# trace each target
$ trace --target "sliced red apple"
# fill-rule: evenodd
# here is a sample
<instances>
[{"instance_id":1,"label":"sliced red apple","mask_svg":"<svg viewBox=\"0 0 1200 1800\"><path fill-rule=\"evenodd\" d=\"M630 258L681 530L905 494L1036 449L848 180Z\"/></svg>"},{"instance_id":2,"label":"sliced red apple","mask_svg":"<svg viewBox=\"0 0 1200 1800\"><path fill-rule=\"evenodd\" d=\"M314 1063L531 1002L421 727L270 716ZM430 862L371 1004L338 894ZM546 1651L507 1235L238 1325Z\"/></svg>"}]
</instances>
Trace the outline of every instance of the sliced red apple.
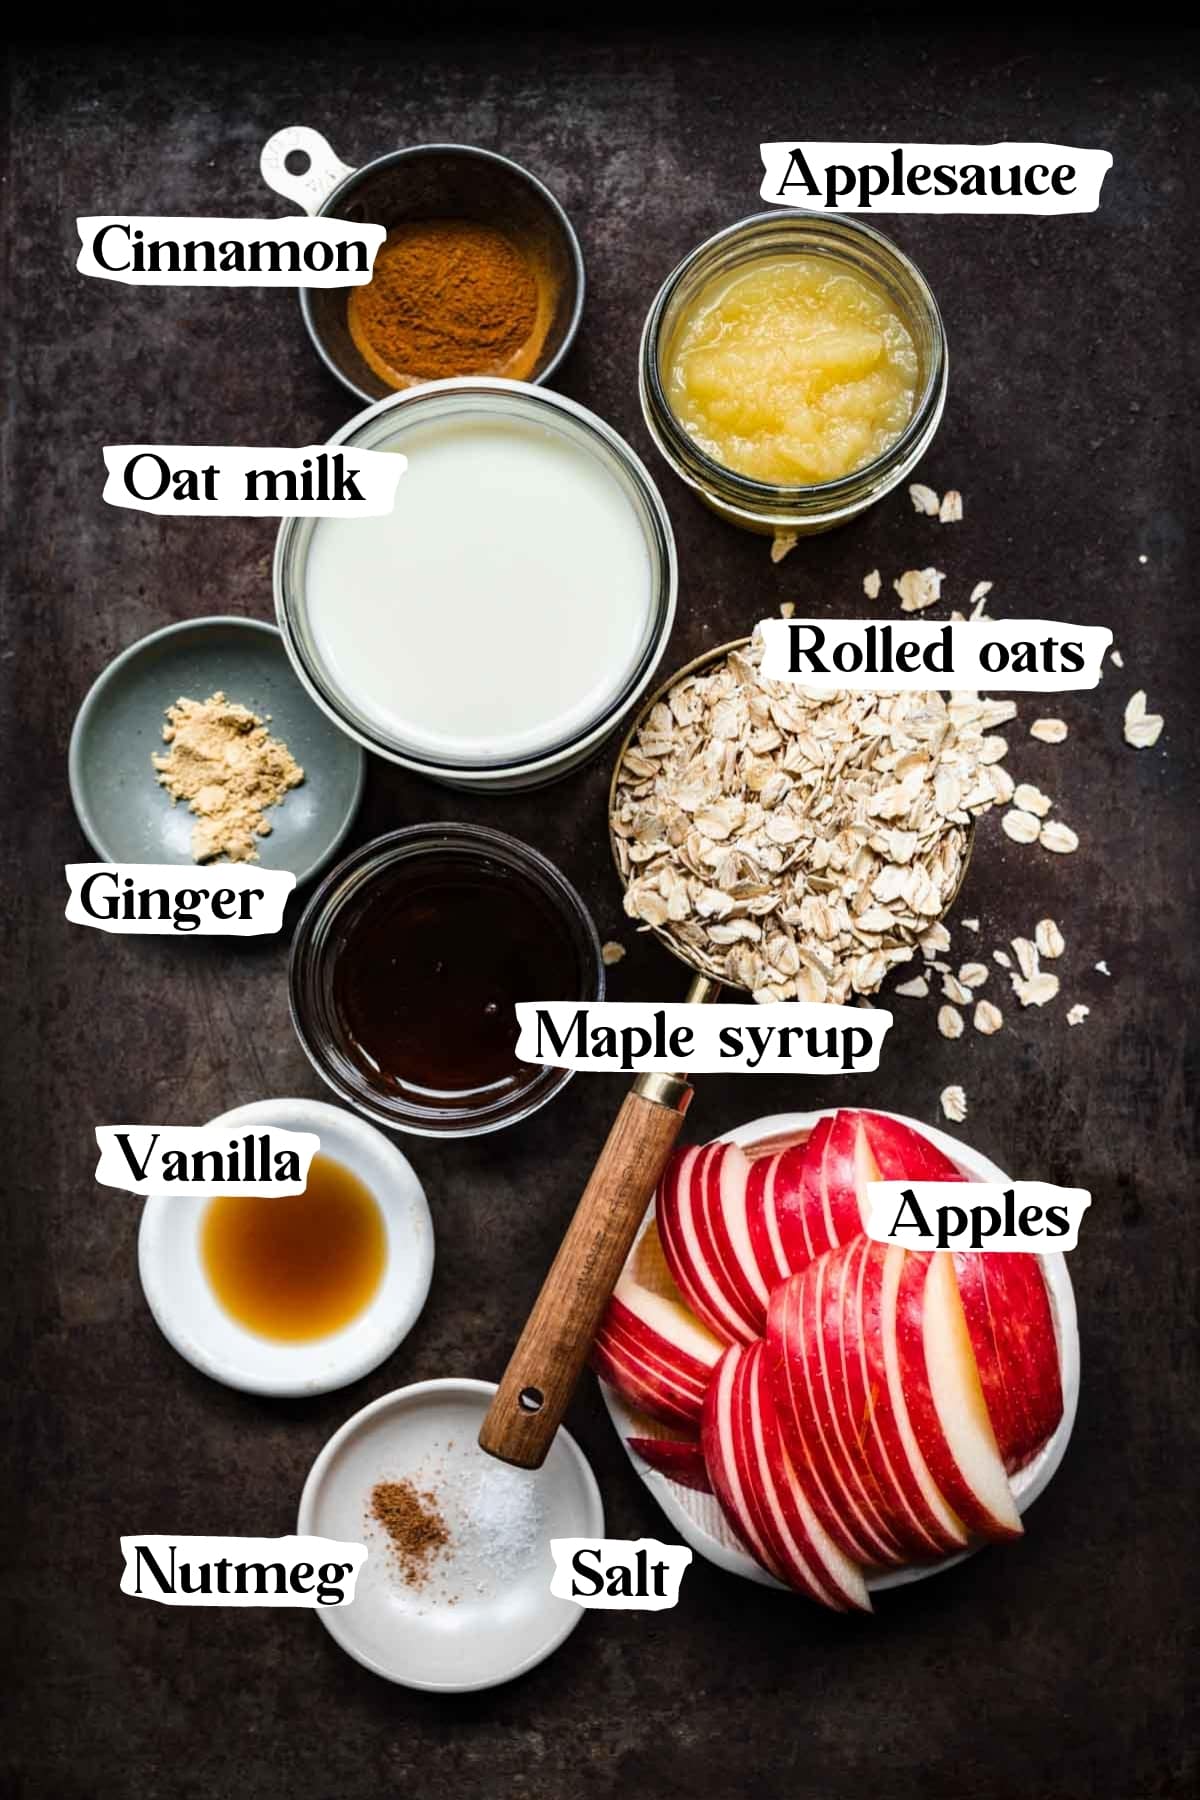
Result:
<instances>
[{"instance_id":1,"label":"sliced red apple","mask_svg":"<svg viewBox=\"0 0 1200 1800\"><path fill-rule=\"evenodd\" d=\"M720 1341L676 1298L644 1287L624 1273L618 1282L593 1345L591 1366L632 1404L666 1424L698 1424L711 1373L723 1350Z\"/></svg>"},{"instance_id":2,"label":"sliced red apple","mask_svg":"<svg viewBox=\"0 0 1200 1800\"><path fill-rule=\"evenodd\" d=\"M705 1164L703 1192L696 1197L696 1205L702 1209L709 1244L713 1252L713 1272L731 1307L744 1319L748 1335L759 1337L764 1329L769 1286L759 1268L751 1240L748 1212L748 1191L752 1165L741 1148L731 1142L717 1142Z\"/></svg>"},{"instance_id":3,"label":"sliced red apple","mask_svg":"<svg viewBox=\"0 0 1200 1800\"><path fill-rule=\"evenodd\" d=\"M864 1182L867 1166L864 1162L864 1112L842 1109L835 1116L825 1146L820 1172L824 1212L831 1246L849 1242L863 1231L867 1214ZM877 1178L871 1168L869 1178Z\"/></svg>"},{"instance_id":4,"label":"sliced red apple","mask_svg":"<svg viewBox=\"0 0 1200 1800\"><path fill-rule=\"evenodd\" d=\"M1025 1466L1050 1437L1063 1416L1063 1398L1058 1351L1048 1289L1039 1257L1028 1253L954 1253L958 1288L988 1411L1005 1466L1010 1474Z\"/></svg>"},{"instance_id":5,"label":"sliced red apple","mask_svg":"<svg viewBox=\"0 0 1200 1800\"><path fill-rule=\"evenodd\" d=\"M871 1178L886 1181L962 1181L964 1175L949 1157L920 1132L906 1123L879 1113L864 1111L856 1115L868 1142L877 1171Z\"/></svg>"},{"instance_id":6,"label":"sliced red apple","mask_svg":"<svg viewBox=\"0 0 1200 1800\"><path fill-rule=\"evenodd\" d=\"M741 1393L746 1352L744 1346L732 1345L723 1355L714 1374L705 1402L701 1423L701 1444L712 1488L734 1532L764 1569L781 1581L787 1580L763 1533L760 1515L747 1485L746 1462L741 1433Z\"/></svg>"},{"instance_id":7,"label":"sliced red apple","mask_svg":"<svg viewBox=\"0 0 1200 1800\"><path fill-rule=\"evenodd\" d=\"M930 1544L930 1554L945 1554L965 1546L969 1534L943 1495L922 1454L909 1415L896 1341L896 1298L906 1251L864 1237L858 1309L859 1335L857 1347L875 1440L883 1452L878 1467L887 1466L914 1529Z\"/></svg>"},{"instance_id":8,"label":"sliced red apple","mask_svg":"<svg viewBox=\"0 0 1200 1800\"><path fill-rule=\"evenodd\" d=\"M747 1428L757 1465L759 1483L767 1514L767 1532L773 1548L791 1583L836 1610L871 1610L862 1569L840 1552L820 1523L808 1500L804 1480L788 1458L773 1401L765 1363L765 1346L761 1341L748 1350L746 1384Z\"/></svg>"},{"instance_id":9,"label":"sliced red apple","mask_svg":"<svg viewBox=\"0 0 1200 1800\"><path fill-rule=\"evenodd\" d=\"M884 1330L892 1338L903 1395L916 1445L941 1495L965 1526L980 1537L999 1539L1021 1535L1022 1527L988 1413L954 1273L954 1259L946 1252L908 1252L889 1247L889 1257L901 1259L891 1322L885 1313Z\"/></svg>"},{"instance_id":10,"label":"sliced red apple","mask_svg":"<svg viewBox=\"0 0 1200 1800\"><path fill-rule=\"evenodd\" d=\"M746 1204L747 1222L752 1252L768 1296L775 1286L792 1272L785 1257L774 1214L773 1195L773 1180L777 1157L774 1153L753 1158L747 1182Z\"/></svg>"},{"instance_id":11,"label":"sliced red apple","mask_svg":"<svg viewBox=\"0 0 1200 1800\"><path fill-rule=\"evenodd\" d=\"M770 1188L773 1217L784 1260L790 1273L798 1272L829 1246L820 1187L820 1169L826 1143L833 1121L831 1116L820 1119L805 1143L791 1146L776 1154Z\"/></svg>"},{"instance_id":12,"label":"sliced red apple","mask_svg":"<svg viewBox=\"0 0 1200 1800\"><path fill-rule=\"evenodd\" d=\"M673 1156L656 1196L656 1217L664 1255L682 1296L705 1323L726 1342L752 1340L758 1333L755 1310L746 1295L747 1277L733 1244L722 1198L721 1168L728 1162L734 1171L731 1187L736 1183L739 1164L747 1180L750 1168L740 1150L730 1164L731 1144L714 1143ZM740 1225L733 1228L748 1260L752 1262L742 1186ZM735 1201L729 1200L730 1214L735 1212Z\"/></svg>"},{"instance_id":13,"label":"sliced red apple","mask_svg":"<svg viewBox=\"0 0 1200 1800\"><path fill-rule=\"evenodd\" d=\"M825 1433L814 1375L820 1376L815 1349L804 1336L801 1321L804 1275L802 1271L774 1290L768 1314L766 1366L779 1425L791 1463L806 1484L806 1492L820 1522L844 1555L865 1568L887 1558L879 1539L848 1492L838 1468L831 1439Z\"/></svg>"},{"instance_id":14,"label":"sliced red apple","mask_svg":"<svg viewBox=\"0 0 1200 1800\"><path fill-rule=\"evenodd\" d=\"M627 1440L629 1447L651 1467L678 1484L693 1490L710 1493L712 1489L702 1449L697 1440L630 1436Z\"/></svg>"}]
</instances>

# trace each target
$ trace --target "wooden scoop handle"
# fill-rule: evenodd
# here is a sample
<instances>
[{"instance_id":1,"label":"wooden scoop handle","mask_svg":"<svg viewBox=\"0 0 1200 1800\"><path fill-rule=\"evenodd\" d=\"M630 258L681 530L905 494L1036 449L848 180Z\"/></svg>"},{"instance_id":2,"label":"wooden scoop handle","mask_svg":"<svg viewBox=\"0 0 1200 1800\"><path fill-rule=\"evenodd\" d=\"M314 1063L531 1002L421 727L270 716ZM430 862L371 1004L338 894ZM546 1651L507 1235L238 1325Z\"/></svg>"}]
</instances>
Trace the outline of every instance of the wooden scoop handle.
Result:
<instances>
[{"instance_id":1,"label":"wooden scoop handle","mask_svg":"<svg viewBox=\"0 0 1200 1800\"><path fill-rule=\"evenodd\" d=\"M692 1090L681 1077L643 1076L625 1099L487 1413L478 1440L483 1449L506 1463L533 1470L543 1463L584 1366L602 1316L679 1133Z\"/></svg>"}]
</instances>

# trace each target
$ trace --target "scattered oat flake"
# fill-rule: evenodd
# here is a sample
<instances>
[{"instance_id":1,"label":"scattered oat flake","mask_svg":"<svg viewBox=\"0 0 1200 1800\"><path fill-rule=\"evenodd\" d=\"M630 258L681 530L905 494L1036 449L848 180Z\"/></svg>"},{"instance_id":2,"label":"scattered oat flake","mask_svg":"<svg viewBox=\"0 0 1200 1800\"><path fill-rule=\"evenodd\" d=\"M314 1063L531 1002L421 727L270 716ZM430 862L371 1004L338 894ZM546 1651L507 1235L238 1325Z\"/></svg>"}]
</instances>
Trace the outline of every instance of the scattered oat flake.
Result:
<instances>
[{"instance_id":1,"label":"scattered oat flake","mask_svg":"<svg viewBox=\"0 0 1200 1800\"><path fill-rule=\"evenodd\" d=\"M1061 957L1065 949L1065 941L1057 924L1052 918L1045 918L1039 921L1035 929L1035 939L1037 950L1042 957L1053 960Z\"/></svg>"},{"instance_id":2,"label":"scattered oat flake","mask_svg":"<svg viewBox=\"0 0 1200 1800\"><path fill-rule=\"evenodd\" d=\"M960 522L963 517L963 505L961 493L957 490L948 490L942 498L938 515L941 523Z\"/></svg>"},{"instance_id":3,"label":"scattered oat flake","mask_svg":"<svg viewBox=\"0 0 1200 1800\"><path fill-rule=\"evenodd\" d=\"M1068 728L1065 722L1056 718L1039 718L1030 726L1030 735L1039 741L1051 744L1062 743L1068 736Z\"/></svg>"},{"instance_id":4,"label":"scattered oat flake","mask_svg":"<svg viewBox=\"0 0 1200 1800\"><path fill-rule=\"evenodd\" d=\"M625 946L615 941L606 941L602 947L601 954L603 964L607 967L611 967L622 961L626 954Z\"/></svg>"},{"instance_id":5,"label":"scattered oat flake","mask_svg":"<svg viewBox=\"0 0 1200 1800\"><path fill-rule=\"evenodd\" d=\"M964 917L961 922L965 928L977 934L980 929L980 920L976 917Z\"/></svg>"},{"instance_id":6,"label":"scattered oat flake","mask_svg":"<svg viewBox=\"0 0 1200 1800\"><path fill-rule=\"evenodd\" d=\"M902 984L896 985L894 992L899 996L915 998L926 998L929 993L929 985L925 976L919 975Z\"/></svg>"},{"instance_id":7,"label":"scattered oat flake","mask_svg":"<svg viewBox=\"0 0 1200 1800\"><path fill-rule=\"evenodd\" d=\"M1034 1005L1041 1007L1058 995L1060 985L1058 977L1050 972L1038 971L1028 978L1014 974L1010 977L1014 991L1017 995L1023 1007Z\"/></svg>"},{"instance_id":8,"label":"scattered oat flake","mask_svg":"<svg viewBox=\"0 0 1200 1800\"><path fill-rule=\"evenodd\" d=\"M1028 980L1038 972L1039 960L1037 948L1034 942L1024 937L1018 937L1011 940L1012 945L1022 976Z\"/></svg>"},{"instance_id":9,"label":"scattered oat flake","mask_svg":"<svg viewBox=\"0 0 1200 1800\"><path fill-rule=\"evenodd\" d=\"M960 1006L970 1006L972 999L972 995L970 989L966 987L951 973L947 972L943 979L942 992L944 998Z\"/></svg>"},{"instance_id":10,"label":"scattered oat flake","mask_svg":"<svg viewBox=\"0 0 1200 1800\"><path fill-rule=\"evenodd\" d=\"M1039 836L1039 843L1046 849L1059 854L1073 853L1078 847L1079 841L1077 834L1068 826L1057 820L1050 820L1042 825Z\"/></svg>"},{"instance_id":11,"label":"scattered oat flake","mask_svg":"<svg viewBox=\"0 0 1200 1800\"><path fill-rule=\"evenodd\" d=\"M989 978L989 971L986 965L976 961L963 963L960 969L958 979L967 989L974 989L983 986Z\"/></svg>"},{"instance_id":12,"label":"scattered oat flake","mask_svg":"<svg viewBox=\"0 0 1200 1800\"><path fill-rule=\"evenodd\" d=\"M873 569L863 579L863 589L866 596L871 599L877 598L881 590L882 581L879 569Z\"/></svg>"},{"instance_id":13,"label":"scattered oat flake","mask_svg":"<svg viewBox=\"0 0 1200 1800\"><path fill-rule=\"evenodd\" d=\"M1136 748L1151 747L1156 743L1161 733L1164 721L1161 715L1149 714L1146 710L1146 695L1144 690L1137 690L1126 705L1124 716L1124 736L1127 743Z\"/></svg>"},{"instance_id":14,"label":"scattered oat flake","mask_svg":"<svg viewBox=\"0 0 1200 1800\"><path fill-rule=\"evenodd\" d=\"M1015 806L1040 818L1044 818L1051 810L1053 803L1051 798L1029 783L1021 783L1015 788L1013 798Z\"/></svg>"},{"instance_id":15,"label":"scattered oat flake","mask_svg":"<svg viewBox=\"0 0 1200 1800\"><path fill-rule=\"evenodd\" d=\"M782 601L779 610L782 617L786 620L794 617L796 606L795 602L789 601Z\"/></svg>"},{"instance_id":16,"label":"scattered oat flake","mask_svg":"<svg viewBox=\"0 0 1200 1800\"><path fill-rule=\"evenodd\" d=\"M1110 659L1113 665L1119 669L1124 667L1123 657L1119 650L1115 648L1110 651Z\"/></svg>"},{"instance_id":17,"label":"scattered oat flake","mask_svg":"<svg viewBox=\"0 0 1200 1800\"><path fill-rule=\"evenodd\" d=\"M937 1017L938 1030L942 1036L948 1039L956 1039L962 1036L965 1027L962 1015L953 1004L944 1004L939 1009Z\"/></svg>"},{"instance_id":18,"label":"scattered oat flake","mask_svg":"<svg viewBox=\"0 0 1200 1800\"><path fill-rule=\"evenodd\" d=\"M917 483L909 486L908 493L916 513L931 516L937 516L939 511L939 498L937 493L925 484Z\"/></svg>"},{"instance_id":19,"label":"scattered oat flake","mask_svg":"<svg viewBox=\"0 0 1200 1800\"><path fill-rule=\"evenodd\" d=\"M1015 842L1022 844L1029 844L1037 841L1042 828L1036 815L1013 806L1001 816L1001 826L1006 835Z\"/></svg>"},{"instance_id":20,"label":"scattered oat flake","mask_svg":"<svg viewBox=\"0 0 1200 1800\"><path fill-rule=\"evenodd\" d=\"M996 949L993 952L993 960L1000 966L1006 969L1011 969L1011 959L1004 950Z\"/></svg>"},{"instance_id":21,"label":"scattered oat flake","mask_svg":"<svg viewBox=\"0 0 1200 1800\"><path fill-rule=\"evenodd\" d=\"M961 1123L966 1119L968 1108L964 1089L958 1085L949 1085L940 1094L940 1105L943 1115L952 1122Z\"/></svg>"},{"instance_id":22,"label":"scattered oat flake","mask_svg":"<svg viewBox=\"0 0 1200 1800\"><path fill-rule=\"evenodd\" d=\"M985 1035L993 1035L1003 1027L1003 1015L999 1007L987 1000L979 1000L974 1008L973 1023L976 1030Z\"/></svg>"},{"instance_id":23,"label":"scattered oat flake","mask_svg":"<svg viewBox=\"0 0 1200 1800\"><path fill-rule=\"evenodd\" d=\"M1095 971L1111 978L1111 972L1105 960L1101 960L1094 964Z\"/></svg>"},{"instance_id":24,"label":"scattered oat flake","mask_svg":"<svg viewBox=\"0 0 1200 1800\"><path fill-rule=\"evenodd\" d=\"M923 610L938 602L941 596L941 585L945 578L944 572L931 566L921 570L908 570L893 582L893 589L900 598L902 610L907 613Z\"/></svg>"},{"instance_id":25,"label":"scattered oat flake","mask_svg":"<svg viewBox=\"0 0 1200 1800\"><path fill-rule=\"evenodd\" d=\"M1078 1003L1069 1008L1066 1016L1068 1025L1073 1026L1080 1025L1089 1015L1090 1009L1086 1004Z\"/></svg>"},{"instance_id":26,"label":"scattered oat flake","mask_svg":"<svg viewBox=\"0 0 1200 1800\"><path fill-rule=\"evenodd\" d=\"M798 533L794 531L775 531L773 538L770 553L771 563L776 564L781 562L795 547L798 541Z\"/></svg>"}]
</instances>

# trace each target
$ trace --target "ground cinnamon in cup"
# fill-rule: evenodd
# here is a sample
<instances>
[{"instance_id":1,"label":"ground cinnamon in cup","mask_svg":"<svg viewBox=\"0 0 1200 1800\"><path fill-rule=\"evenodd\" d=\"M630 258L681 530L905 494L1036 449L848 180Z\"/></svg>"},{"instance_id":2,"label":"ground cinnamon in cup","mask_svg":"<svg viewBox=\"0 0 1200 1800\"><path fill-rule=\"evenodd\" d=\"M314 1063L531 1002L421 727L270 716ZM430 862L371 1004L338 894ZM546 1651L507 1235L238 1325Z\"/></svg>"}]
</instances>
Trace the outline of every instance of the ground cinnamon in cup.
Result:
<instances>
[{"instance_id":1,"label":"ground cinnamon in cup","mask_svg":"<svg viewBox=\"0 0 1200 1800\"><path fill-rule=\"evenodd\" d=\"M353 342L375 373L392 387L404 387L422 381L471 375L491 375L522 379L531 373L545 335L537 269L523 250L500 230L464 218L405 223L392 231L377 254L371 282L352 289L348 301L348 322Z\"/></svg>"},{"instance_id":2,"label":"ground cinnamon in cup","mask_svg":"<svg viewBox=\"0 0 1200 1800\"><path fill-rule=\"evenodd\" d=\"M420 1588L429 1577L431 1561L450 1543L450 1533L436 1496L432 1491L418 1489L410 1479L380 1481L372 1490L370 1498L370 1515L387 1533L391 1555L402 1579L409 1587Z\"/></svg>"}]
</instances>

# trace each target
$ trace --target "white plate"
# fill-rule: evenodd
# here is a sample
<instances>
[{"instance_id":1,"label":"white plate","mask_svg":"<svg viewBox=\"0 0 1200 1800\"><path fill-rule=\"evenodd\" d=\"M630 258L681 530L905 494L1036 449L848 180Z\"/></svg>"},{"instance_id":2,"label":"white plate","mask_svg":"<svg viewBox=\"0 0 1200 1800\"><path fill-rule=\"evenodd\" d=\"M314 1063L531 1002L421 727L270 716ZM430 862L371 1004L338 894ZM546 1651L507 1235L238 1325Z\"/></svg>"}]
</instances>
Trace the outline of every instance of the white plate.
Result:
<instances>
[{"instance_id":1,"label":"white plate","mask_svg":"<svg viewBox=\"0 0 1200 1800\"><path fill-rule=\"evenodd\" d=\"M475 1691L514 1679L550 1655L579 1623L583 1608L549 1593L554 1566L548 1542L555 1537L604 1535L602 1499L589 1466L570 1433L560 1427L543 1468L534 1472L510 1468L478 1448L477 1436L496 1386L467 1378L420 1382L384 1397L356 1413L327 1443L309 1473L300 1502L297 1531L369 1546L352 1605L318 1610L317 1616L343 1650L378 1675L406 1686L440 1692ZM417 1589L406 1585L390 1561L387 1537L369 1515L369 1497L376 1482L406 1478L436 1495L452 1541L430 1564L428 1579Z\"/></svg>"},{"instance_id":2,"label":"white plate","mask_svg":"<svg viewBox=\"0 0 1200 1800\"><path fill-rule=\"evenodd\" d=\"M718 1566L769 1587L782 1587L740 1545L714 1496L684 1487L646 1465L628 1445L628 1436L669 1437L673 1432L631 1409L615 1389L601 1381L603 1399L633 1467L679 1533L694 1550ZM1047 1282L1059 1354L1064 1407L1059 1426L1031 1463L1011 1477L1016 1506L1022 1515L1047 1486L1063 1459L1075 1423L1080 1383L1080 1354L1074 1295L1065 1257L1057 1252L1040 1258ZM905 1115L884 1114L921 1132L969 1175L983 1181L1007 1183L1010 1178L977 1151L942 1131ZM818 1112L769 1115L723 1135L743 1147L769 1139L811 1132L820 1119L838 1110L831 1108ZM873 1592L912 1583L953 1566L976 1551L968 1550L935 1562L869 1575L866 1586ZM652 1203L642 1228L654 1217Z\"/></svg>"},{"instance_id":3,"label":"white plate","mask_svg":"<svg viewBox=\"0 0 1200 1800\"><path fill-rule=\"evenodd\" d=\"M304 1343L282 1343L257 1335L240 1324L220 1304L205 1274L201 1253L201 1226L209 1200L167 1195L149 1196L143 1210L138 1243L139 1272L145 1296L158 1326L176 1350L206 1375L243 1391L274 1396L313 1395L340 1388L370 1372L395 1350L417 1319L427 1296L433 1268L433 1228L423 1189L406 1157L378 1130L354 1114L330 1104L303 1099L273 1099L238 1107L211 1122L218 1126L266 1125L318 1134L321 1152L350 1169L372 1193L383 1216L387 1243L385 1267L376 1294L365 1310L338 1332Z\"/></svg>"}]
</instances>

